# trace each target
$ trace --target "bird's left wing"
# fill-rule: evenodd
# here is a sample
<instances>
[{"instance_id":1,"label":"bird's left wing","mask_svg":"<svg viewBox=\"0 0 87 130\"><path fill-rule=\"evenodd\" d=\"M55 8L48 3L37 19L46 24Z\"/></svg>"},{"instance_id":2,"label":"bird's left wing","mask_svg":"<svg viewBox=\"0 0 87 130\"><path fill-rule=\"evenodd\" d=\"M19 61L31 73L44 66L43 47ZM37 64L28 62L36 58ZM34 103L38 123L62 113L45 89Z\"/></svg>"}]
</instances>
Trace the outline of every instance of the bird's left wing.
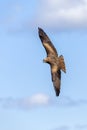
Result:
<instances>
[{"instance_id":1,"label":"bird's left wing","mask_svg":"<svg viewBox=\"0 0 87 130\"><path fill-rule=\"evenodd\" d=\"M56 72L51 72L53 85L56 93L56 96L59 96L60 92L61 79L61 71L59 70Z\"/></svg>"},{"instance_id":2,"label":"bird's left wing","mask_svg":"<svg viewBox=\"0 0 87 130\"><path fill-rule=\"evenodd\" d=\"M47 56L52 55L50 54L55 55L57 56L58 55L56 49L47 35L41 28L38 28L38 30L39 36L44 47L47 53Z\"/></svg>"}]
</instances>

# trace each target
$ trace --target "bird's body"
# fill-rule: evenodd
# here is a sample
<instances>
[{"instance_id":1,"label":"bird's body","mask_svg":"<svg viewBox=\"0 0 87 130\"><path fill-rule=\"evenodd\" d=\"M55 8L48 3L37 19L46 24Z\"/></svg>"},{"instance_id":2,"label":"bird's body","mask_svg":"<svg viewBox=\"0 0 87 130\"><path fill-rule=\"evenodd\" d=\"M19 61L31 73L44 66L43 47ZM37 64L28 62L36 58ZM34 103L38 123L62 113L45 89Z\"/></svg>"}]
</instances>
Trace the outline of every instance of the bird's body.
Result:
<instances>
[{"instance_id":1,"label":"bird's body","mask_svg":"<svg viewBox=\"0 0 87 130\"><path fill-rule=\"evenodd\" d=\"M39 36L43 45L46 51L47 55L47 56L43 61L49 64L50 65L52 78L53 83L56 94L56 96L59 96L60 91L61 77L61 70L65 72L66 72L66 70L63 56L61 55L62 56L58 56L58 54L54 46L47 35L46 34L41 28L38 28L39 32Z\"/></svg>"}]
</instances>

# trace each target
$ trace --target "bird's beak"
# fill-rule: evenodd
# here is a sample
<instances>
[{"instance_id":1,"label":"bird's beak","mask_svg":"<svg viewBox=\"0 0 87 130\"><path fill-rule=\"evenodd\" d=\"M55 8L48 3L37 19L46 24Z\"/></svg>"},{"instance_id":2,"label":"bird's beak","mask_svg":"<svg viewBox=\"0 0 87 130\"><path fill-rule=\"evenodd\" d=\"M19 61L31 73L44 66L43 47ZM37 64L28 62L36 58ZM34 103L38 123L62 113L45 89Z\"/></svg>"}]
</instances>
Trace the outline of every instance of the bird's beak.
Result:
<instances>
[{"instance_id":1,"label":"bird's beak","mask_svg":"<svg viewBox=\"0 0 87 130\"><path fill-rule=\"evenodd\" d=\"M43 63L45 63L45 60L43 58Z\"/></svg>"},{"instance_id":2,"label":"bird's beak","mask_svg":"<svg viewBox=\"0 0 87 130\"><path fill-rule=\"evenodd\" d=\"M43 59L43 63L46 63L46 61L47 60Z\"/></svg>"}]
</instances>

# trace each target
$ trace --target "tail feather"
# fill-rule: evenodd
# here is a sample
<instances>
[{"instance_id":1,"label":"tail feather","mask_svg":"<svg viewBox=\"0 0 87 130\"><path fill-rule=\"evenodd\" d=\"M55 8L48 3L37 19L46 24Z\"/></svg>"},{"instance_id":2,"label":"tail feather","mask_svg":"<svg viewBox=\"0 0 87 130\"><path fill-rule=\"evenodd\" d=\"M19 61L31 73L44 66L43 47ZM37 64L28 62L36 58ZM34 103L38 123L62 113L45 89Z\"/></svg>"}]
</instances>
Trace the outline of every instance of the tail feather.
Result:
<instances>
[{"instance_id":1,"label":"tail feather","mask_svg":"<svg viewBox=\"0 0 87 130\"><path fill-rule=\"evenodd\" d=\"M62 55L60 56L59 57L60 69L64 72L66 73L66 69L64 59Z\"/></svg>"}]
</instances>

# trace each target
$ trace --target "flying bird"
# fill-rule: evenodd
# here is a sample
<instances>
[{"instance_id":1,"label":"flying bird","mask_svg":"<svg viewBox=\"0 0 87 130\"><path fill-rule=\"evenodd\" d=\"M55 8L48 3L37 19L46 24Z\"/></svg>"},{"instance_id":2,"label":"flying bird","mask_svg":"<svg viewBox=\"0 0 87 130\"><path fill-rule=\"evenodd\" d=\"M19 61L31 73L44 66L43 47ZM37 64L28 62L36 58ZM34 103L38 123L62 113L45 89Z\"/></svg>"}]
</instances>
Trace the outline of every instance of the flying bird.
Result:
<instances>
[{"instance_id":1,"label":"flying bird","mask_svg":"<svg viewBox=\"0 0 87 130\"><path fill-rule=\"evenodd\" d=\"M51 41L47 35L43 30L44 29L38 28L38 32L40 40L41 40L42 44L44 47L46 51L47 55L47 56L44 60L43 58L43 62L48 63L50 65L51 71L52 80L53 84L56 94L56 96L59 96L60 92L61 78L61 70L66 73L66 69L64 59L62 55L58 56L57 50L56 49Z\"/></svg>"}]
</instances>

